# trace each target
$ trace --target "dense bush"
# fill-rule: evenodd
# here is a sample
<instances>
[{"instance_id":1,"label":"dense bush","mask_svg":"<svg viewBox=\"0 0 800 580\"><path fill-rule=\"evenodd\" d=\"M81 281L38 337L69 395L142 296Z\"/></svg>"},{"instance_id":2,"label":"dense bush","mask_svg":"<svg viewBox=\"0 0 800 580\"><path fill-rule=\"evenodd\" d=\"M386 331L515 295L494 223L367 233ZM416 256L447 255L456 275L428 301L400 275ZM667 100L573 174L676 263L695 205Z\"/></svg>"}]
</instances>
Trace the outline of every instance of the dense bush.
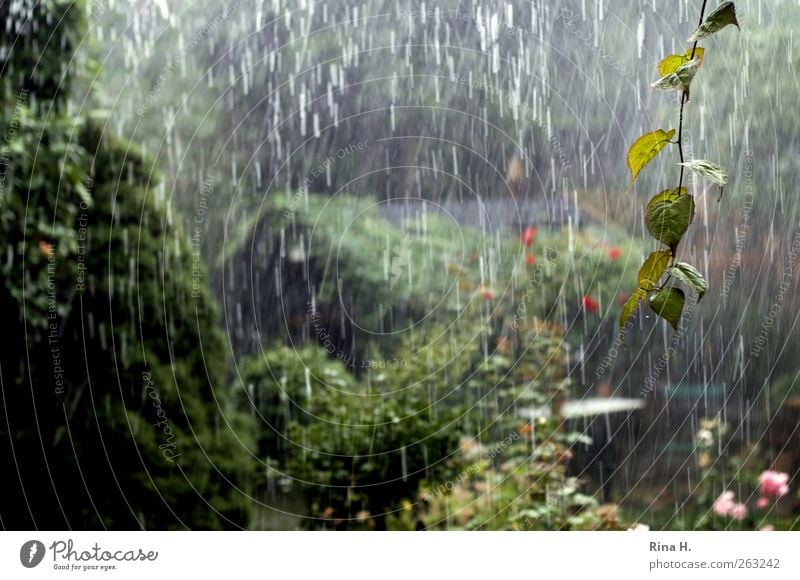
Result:
<instances>
[{"instance_id":1,"label":"dense bush","mask_svg":"<svg viewBox=\"0 0 800 580\"><path fill-rule=\"evenodd\" d=\"M16 467L17 474L8 473L0 503L0 519L7 528L213 528L246 526L249 521L249 480L252 438L248 419L231 408L227 391L222 387L226 361L226 347L217 325L217 310L204 282L205 268L195 262L185 232L171 220L150 161L86 115L67 114L63 107L30 109L13 81L29 70L29 52L13 50L5 62L1 125L9 138L2 141L2 197L0 208L0 236L7 251L0 267L0 308L5 314L3 335L0 339L2 464ZM47 2L36 7L33 30L48 36L80 37L79 20L59 16L83 11L81 2ZM68 95L40 88L55 86L72 54L67 49L39 72L57 77L34 79L40 106L46 95L61 103ZM25 49L37 50L37 40L27 37ZM9 23L26 15L9 16Z\"/></svg>"},{"instance_id":2,"label":"dense bush","mask_svg":"<svg viewBox=\"0 0 800 580\"><path fill-rule=\"evenodd\" d=\"M290 347L274 345L257 354L246 358L239 363L237 377L231 390L239 393L238 398L243 408L250 409L257 418L260 426L257 439L259 454L264 460L284 467L290 443L286 438L289 424L295 422L301 425L308 425L314 418L309 415L308 404L312 398L320 397L325 398L327 389L339 389L350 393L356 380L340 361L330 359L326 350L314 346Z\"/></svg>"},{"instance_id":3,"label":"dense bush","mask_svg":"<svg viewBox=\"0 0 800 580\"><path fill-rule=\"evenodd\" d=\"M439 344L434 347L420 343L414 347L406 341L388 367L371 370L357 380L342 361L330 357L323 348L274 348L242 362L242 378L247 385L248 405L253 405L262 420L261 455L278 455L279 464L286 461L286 474L309 503L309 526L345 528L362 527L385 528L387 514L400 508L401 503L415 500L420 482L449 472L457 446L464 410L459 391L458 367L464 372L465 365L453 362L454 348Z\"/></svg>"},{"instance_id":4,"label":"dense bush","mask_svg":"<svg viewBox=\"0 0 800 580\"><path fill-rule=\"evenodd\" d=\"M520 354L519 364L511 365L507 358L496 354L488 359L496 375L470 379L478 389L482 382L488 404L483 407L485 428L476 431L478 436L462 442L461 469L446 480L429 483L422 489L420 511L426 526L435 529L513 529L517 530L614 529L618 527L616 505L600 505L596 497L589 495L584 481L569 475L568 467L576 444L591 442L584 434L567 431L566 423L560 413L561 404L571 390L565 371L563 337L557 327L539 324L519 332L517 345L510 344L507 352Z\"/></svg>"},{"instance_id":5,"label":"dense bush","mask_svg":"<svg viewBox=\"0 0 800 580\"><path fill-rule=\"evenodd\" d=\"M494 479L514 504L470 519L469 527L518 527L520 517L539 529L615 527L615 512L596 511L598 500L578 493L583 483L567 476L567 459L575 442L588 440L579 433L564 432L557 409L569 392L566 357L570 347L563 326L539 318L542 296L550 291L558 303L557 270L571 267L560 263L560 252L553 245L540 267L532 264L523 308L514 308L511 298L488 296L489 290L462 284L478 296L458 312L458 323L448 327L430 322L394 338L390 355L373 344L364 350L373 354L360 365L331 348L271 346L240 363L243 408L251 408L262 420L259 456L271 458L307 499L311 524L340 528L438 526L441 514L458 511L458 495L430 492L457 480L462 489L479 490L484 479ZM464 449L489 449L509 447L498 460L479 466ZM522 412L536 409L555 412L533 423L526 422ZM564 497L560 503L546 503L548 511L538 514L540 500L555 493ZM362 231L344 243L370 247ZM570 254L556 236L552 238L566 257ZM396 235L385 226L381 235ZM531 435L535 430L537 443L532 447ZM346 262L338 271L348 272ZM346 281L362 281L356 275Z\"/></svg>"}]
</instances>

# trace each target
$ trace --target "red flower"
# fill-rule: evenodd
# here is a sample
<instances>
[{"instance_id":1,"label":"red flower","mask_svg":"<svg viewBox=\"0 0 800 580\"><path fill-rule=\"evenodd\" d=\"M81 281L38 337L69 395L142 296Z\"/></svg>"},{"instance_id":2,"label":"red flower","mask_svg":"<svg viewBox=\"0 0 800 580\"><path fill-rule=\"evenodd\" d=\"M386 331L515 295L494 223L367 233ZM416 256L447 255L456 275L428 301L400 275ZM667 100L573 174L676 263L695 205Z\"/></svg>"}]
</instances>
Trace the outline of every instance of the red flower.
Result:
<instances>
[{"instance_id":1,"label":"red flower","mask_svg":"<svg viewBox=\"0 0 800 580\"><path fill-rule=\"evenodd\" d=\"M599 305L596 300L594 300L590 295L585 295L582 300L582 305L585 311L594 313L598 311Z\"/></svg>"},{"instance_id":2,"label":"red flower","mask_svg":"<svg viewBox=\"0 0 800 580\"><path fill-rule=\"evenodd\" d=\"M531 247L533 243L538 232L536 227L531 226L531 227L526 228L523 232L521 236L521 240L526 247Z\"/></svg>"},{"instance_id":3,"label":"red flower","mask_svg":"<svg viewBox=\"0 0 800 580\"><path fill-rule=\"evenodd\" d=\"M615 261L621 256L621 251L620 249L616 247L612 247L608 252L608 256L610 260Z\"/></svg>"},{"instance_id":4,"label":"red flower","mask_svg":"<svg viewBox=\"0 0 800 580\"><path fill-rule=\"evenodd\" d=\"M532 266L536 264L536 259L535 255L531 254L527 254L526 257L526 263L530 266Z\"/></svg>"},{"instance_id":5,"label":"red flower","mask_svg":"<svg viewBox=\"0 0 800 580\"><path fill-rule=\"evenodd\" d=\"M482 296L483 296L484 300L489 301L494 299L494 294L492 290L488 287L481 284L478 289L480 291Z\"/></svg>"}]
</instances>

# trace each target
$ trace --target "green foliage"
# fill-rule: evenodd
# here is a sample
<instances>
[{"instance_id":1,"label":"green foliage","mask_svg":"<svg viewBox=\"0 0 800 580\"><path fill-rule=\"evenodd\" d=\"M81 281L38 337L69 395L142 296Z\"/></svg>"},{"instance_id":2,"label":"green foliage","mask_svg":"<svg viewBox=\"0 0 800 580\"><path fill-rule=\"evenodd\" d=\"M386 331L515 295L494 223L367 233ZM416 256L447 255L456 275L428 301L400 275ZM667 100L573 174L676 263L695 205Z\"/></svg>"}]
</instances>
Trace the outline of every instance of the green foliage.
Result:
<instances>
[{"instance_id":1,"label":"green foliage","mask_svg":"<svg viewBox=\"0 0 800 580\"><path fill-rule=\"evenodd\" d=\"M2 90L0 125L8 130L0 154L3 171L0 196L0 237L7 251L0 267L0 308L5 314L0 350L3 390L0 414L4 419L0 456L4 465L16 465L20 477L7 480L0 503L0 517L7 528L88 529L232 528L249 525L248 492L253 442L250 420L236 411L222 385L226 364L226 343L217 326L217 308L204 282L205 268L194 260L184 230L170 223L168 208L158 197L157 179L151 161L88 117L69 115L53 100L69 97L62 82L75 40L82 37L82 2L38 2L24 28L21 51L8 52ZM21 92L16 81L30 73L32 53L42 62ZM16 15L3 22L16 27ZM31 109L35 95L39 107Z\"/></svg>"},{"instance_id":2,"label":"green foliage","mask_svg":"<svg viewBox=\"0 0 800 580\"><path fill-rule=\"evenodd\" d=\"M722 188L727 184L728 177L726 172L718 164L704 160L691 160L691 161L679 164L698 174Z\"/></svg>"},{"instance_id":3,"label":"green foliage","mask_svg":"<svg viewBox=\"0 0 800 580\"><path fill-rule=\"evenodd\" d=\"M707 283L698 270L691 265L687 263L678 262L667 270L668 274L685 283L697 292L699 301L703 296L707 290Z\"/></svg>"},{"instance_id":4,"label":"green foliage","mask_svg":"<svg viewBox=\"0 0 800 580\"><path fill-rule=\"evenodd\" d=\"M504 440L518 441L520 432L529 434L532 426L519 416L520 409L555 409L566 394L565 347L560 328L544 323L523 323L499 340L500 346L487 357L482 350L488 331L480 318L468 311L457 328L434 327L405 337L395 355L396 365L355 378L342 361L328 355L324 349L275 347L242 361L241 406L252 409L263 422L258 454L266 459L285 452L287 482L308 500L310 525L350 529L414 528L419 520L432 524L438 500L443 502L448 483L456 480L465 485L486 468L493 470L510 457L519 470L529 462L533 473L549 474L538 489L565 490L565 497L572 496L564 469L551 467L569 456L568 448L580 435L560 432L558 415L536 420L537 445L534 456L529 458L530 442L510 448ZM488 465L477 465L468 454L458 453L460 435L464 446L496 449L496 453L487 454ZM539 490L506 515L511 516L541 501ZM502 493L520 495L511 484L504 486ZM576 505L566 510L577 516Z\"/></svg>"},{"instance_id":5,"label":"green foliage","mask_svg":"<svg viewBox=\"0 0 800 580\"><path fill-rule=\"evenodd\" d=\"M680 90L681 94L678 140L674 142L679 148L681 170L678 187L666 190L654 196L648 203L645 210L645 224L650 234L670 249L653 252L640 269L637 288L623 306L618 325L622 331L640 303L650 295L649 302L654 311L676 330L681 317L685 300L684 292L677 288L663 286L672 276L692 287L698 294L698 300L706 293L708 285L696 268L686 263L676 263L677 249L694 217L695 209L694 199L683 186L684 167L723 187L727 182L727 175L718 164L702 160L684 162L682 143L684 107L689 100L689 87L705 56L705 50L697 45L698 40L714 33L729 24L737 24L733 2L724 2L711 13L702 23L689 40L694 45L683 54L671 54L660 61L658 69L661 78L651 86L663 90ZM641 136L629 149L627 163L634 180L642 170L672 138L674 130L667 133L660 130ZM659 283L665 272L669 275L664 283Z\"/></svg>"},{"instance_id":6,"label":"green foliage","mask_svg":"<svg viewBox=\"0 0 800 580\"><path fill-rule=\"evenodd\" d=\"M372 199L341 196L330 198L309 194L271 196L261 212L232 232L230 260L259 230L281 239L286 257L302 256L317 290L316 307L338 300L340 291L357 293L411 318L422 304L431 312L410 330L389 339L359 337L360 356L393 364L352 368L349 355L332 348L268 345L239 365L241 379L236 381L240 409L253 414L261 424L257 454L268 466L258 483L262 489L276 479L289 498L301 493L309 506L310 526L342 529L414 528L428 509L417 501L421 490L437 489L475 466L457 451L459 435L489 447L527 427L520 411L555 407L567 395L566 354L570 348L563 325L543 321L581 318L585 327L596 330L603 322L603 313L586 310L581 300L591 294L603 307L618 300L619 280L633 277L629 261L621 257L642 251L633 244L614 249L597 241L603 235L588 227L578 232L526 230L521 237L512 231L489 239L473 228L460 227L434 214L394 223L383 217ZM570 444L567 434L556 433L557 420L549 418L535 426L542 438L541 461L551 461ZM400 257L405 236L411 237L409 262L415 268L409 285L405 269L392 285L394 257ZM481 276L481 256L491 251L496 258L491 280ZM450 327L439 320L440 308L448 321L456 312L459 323ZM567 486L564 473L551 483L554 490ZM520 507L535 509L538 493ZM390 320L395 327L408 317Z\"/></svg>"},{"instance_id":7,"label":"green foliage","mask_svg":"<svg viewBox=\"0 0 800 580\"><path fill-rule=\"evenodd\" d=\"M703 48L698 48L694 49L688 49L683 55L675 54L670 55L661 60L657 68L661 78L666 77L671 74L676 72L680 67L690 62L693 58L697 60L701 63L705 52Z\"/></svg>"},{"instance_id":8,"label":"green foliage","mask_svg":"<svg viewBox=\"0 0 800 580\"><path fill-rule=\"evenodd\" d=\"M677 90L682 92L686 100L689 100L690 85L700 66L702 61L698 58L694 58L689 61L679 66L672 72L654 82L651 86L656 89L667 91Z\"/></svg>"},{"instance_id":9,"label":"green foliage","mask_svg":"<svg viewBox=\"0 0 800 580\"><path fill-rule=\"evenodd\" d=\"M596 498L585 493L584 482L577 478L566 475L566 458L562 446L545 443L536 448L540 453L533 457L525 457L524 452L530 445L529 440L512 444L505 452L511 456L498 466L478 468L469 482L455 484L449 494L422 496L426 499L423 520L427 529L546 531L612 530L625 529L617 517L617 507L611 504L601 505Z\"/></svg>"},{"instance_id":10,"label":"green foliage","mask_svg":"<svg viewBox=\"0 0 800 580\"><path fill-rule=\"evenodd\" d=\"M654 290L656 285L664 272L670 259L671 255L669 251L662 250L651 253L641 268L638 275L638 289L648 292Z\"/></svg>"},{"instance_id":11,"label":"green foliage","mask_svg":"<svg viewBox=\"0 0 800 580\"><path fill-rule=\"evenodd\" d=\"M90 208L85 200L84 182L89 178L85 168L89 166L86 151L81 143L72 143L75 131L81 131L81 125L55 114L46 125L27 107L20 105L11 110L3 109L2 126L14 127L13 139L4 141L0 147L0 158L4 159L0 221L4 243L11 258L1 265L4 278L10 277L25 261L24 284L9 284L8 292L15 301L26 304L31 340L43 340L50 323L47 316L50 306L48 288L50 279L75 280L78 275L77 257L79 242L75 234L75 225L82 212L81 207ZM60 300L53 304L59 316L66 317L68 305ZM58 219L54 221L54 210L58 207Z\"/></svg>"},{"instance_id":12,"label":"green foliage","mask_svg":"<svg viewBox=\"0 0 800 580\"><path fill-rule=\"evenodd\" d=\"M673 329L677 331L685 300L685 295L681 289L670 287L666 287L657 291L650 296L650 305L655 313L669 322Z\"/></svg>"},{"instance_id":13,"label":"green foliage","mask_svg":"<svg viewBox=\"0 0 800 580\"><path fill-rule=\"evenodd\" d=\"M86 3L82 0L42 0L24 3L7 1L0 3L0 20L5 30L0 40L0 92L3 96L0 105L13 107L13 102L19 95L26 94L29 100L38 102L45 107L52 105L61 108L70 92L71 82L76 66L73 56L86 34Z\"/></svg>"},{"instance_id":14,"label":"green foliage","mask_svg":"<svg viewBox=\"0 0 800 580\"><path fill-rule=\"evenodd\" d=\"M715 10L711 12L693 34L689 38L687 42L696 42L717 32L728 25L732 24L739 28L739 25L736 16L735 4L729 0L720 4Z\"/></svg>"},{"instance_id":15,"label":"green foliage","mask_svg":"<svg viewBox=\"0 0 800 580\"><path fill-rule=\"evenodd\" d=\"M306 426L315 419L308 413L308 405L313 398L326 396L327 389L335 389L352 393L356 380L341 361L329 358L324 349L309 345L291 348L276 345L244 359L239 365L238 379L230 389L236 393L241 409L254 410L260 425L257 443L259 457L274 463L283 461L290 446L286 439L288 425L292 422Z\"/></svg>"},{"instance_id":16,"label":"green foliage","mask_svg":"<svg viewBox=\"0 0 800 580\"><path fill-rule=\"evenodd\" d=\"M457 306L460 291L459 280L462 267L474 263L487 242L477 229L462 228L434 213L393 224L380 214L378 205L370 198L341 195L331 199L326 196L312 195L305 197L298 193L292 196L280 194L271 195L261 223L272 231L284 231L289 252L301 259L309 259L312 268L325 273L319 284L315 298L320 302L336 301L344 287L355 309L364 304L367 310L353 313L363 327L378 328L381 309L374 306L381 305L384 314L401 305L406 305L412 310L406 314L412 320L440 310L452 312ZM239 247L235 242L228 247L228 256ZM245 227L242 239L250 239L250 230Z\"/></svg>"},{"instance_id":17,"label":"green foliage","mask_svg":"<svg viewBox=\"0 0 800 580\"><path fill-rule=\"evenodd\" d=\"M620 331L624 332L625 326L630 318L634 313L641 302L647 298L647 291L640 289L636 289L631 295L625 303L623 307L620 319Z\"/></svg>"},{"instance_id":18,"label":"green foliage","mask_svg":"<svg viewBox=\"0 0 800 580\"><path fill-rule=\"evenodd\" d=\"M42 502L34 516L37 525L122 528L223 527L248 525L248 498L231 486L246 485L250 439L248 422L231 409L226 392L217 390L225 370L225 343L216 326L217 311L205 286L196 287L188 242L181 229L166 224L166 208L154 199L145 160L127 146L88 122L74 133L70 121L51 117L46 122L29 118L17 137L24 147L8 159L7 201L0 212L0 231L11 258L4 262L0 304L5 312L19 313L10 319L1 359L5 384L14 389L4 402L14 432L14 445L24 448L44 439L44 455L19 457L27 494L38 489L32 480L43 459L65 479L82 477L91 498L79 494L59 511ZM27 527L25 516L9 506L2 513L7 525ZM34 405L22 395L27 384L35 385L37 394ZM94 171L85 175L85 151L93 151ZM81 176L86 180L84 193L91 192L90 205L75 184ZM14 344L12 338L27 334L27 345Z\"/></svg>"},{"instance_id":19,"label":"green foliage","mask_svg":"<svg viewBox=\"0 0 800 580\"><path fill-rule=\"evenodd\" d=\"M541 324L529 335L521 337L521 343L529 345L520 361L522 369L501 369L508 374L494 387L502 401L515 396L529 412L529 421L523 421L511 406L499 411L506 419L502 431L480 439L484 444L471 439L461 443L462 468L447 480L425 482L422 491L421 517L427 528L499 530L617 529L616 506L601 506L595 498L582 493L583 482L568 475L568 464L573 455L572 448L577 442L590 443L590 439L581 433L565 432L559 411L560 403L569 392L569 382L564 375L565 351L557 329ZM525 388L508 390L515 374Z\"/></svg>"},{"instance_id":20,"label":"green foliage","mask_svg":"<svg viewBox=\"0 0 800 580\"><path fill-rule=\"evenodd\" d=\"M449 474L450 459L457 448L459 430L454 427L464 412L458 396L459 375L445 362L458 354L459 345L446 343L430 345L406 343L398 355L406 364L374 374L347 390L327 383L304 402L304 411L314 421L290 420L287 437L293 443L289 453L289 474L300 486L309 503L313 521L319 526L335 519L334 527L346 526L355 521L361 521L380 529L386 528L385 515L402 508L403 501L414 500L420 481ZM344 368L340 362L332 363L339 373Z\"/></svg>"},{"instance_id":21,"label":"green foliage","mask_svg":"<svg viewBox=\"0 0 800 580\"><path fill-rule=\"evenodd\" d=\"M694 216L695 205L693 197L687 194L685 187L678 190L667 190L653 197L647 205L645 211L645 223L648 230L653 237L671 248L677 246L690 224Z\"/></svg>"},{"instance_id":22,"label":"green foliage","mask_svg":"<svg viewBox=\"0 0 800 580\"><path fill-rule=\"evenodd\" d=\"M642 252L632 241L617 247L599 241L617 237L617 232L585 227L576 232L538 230L528 246L514 230L488 238L477 228L463 227L433 212L394 223L382 215L373 197L339 195L334 198L296 193L270 196L259 215L256 210L230 234L225 254L219 263L236 260L255 236L269 246L263 255L273 256L282 250L286 256L284 262L308 263L308 280L303 282L303 292L315 291L313 297L319 310L338 306L343 295L354 305L347 311L362 327L375 330L401 323L429 325L467 314L485 325L494 339L509 335L509 331L520 326L534 326L537 320L566 321L581 315L584 325L568 338L578 344L583 331L594 332L604 323L604 312L620 298L620 282L632 285L634 273L626 257ZM373 348L381 356L391 358L394 340L377 333L359 333L357 346L362 352ZM584 296L591 296L600 304L597 313L583 307ZM307 303L293 315L309 317L309 307ZM253 264L270 272L273 266L265 260ZM487 255L492 255L492 268L484 267ZM358 352L358 356L369 359L370 353Z\"/></svg>"},{"instance_id":23,"label":"green foliage","mask_svg":"<svg viewBox=\"0 0 800 580\"><path fill-rule=\"evenodd\" d=\"M628 188L630 190L639 174L646 165L650 163L665 146L670 143L672 138L676 132L674 129L667 131L659 129L643 135L636 140L630 148L627 155L627 164L632 176L631 182Z\"/></svg>"}]
</instances>

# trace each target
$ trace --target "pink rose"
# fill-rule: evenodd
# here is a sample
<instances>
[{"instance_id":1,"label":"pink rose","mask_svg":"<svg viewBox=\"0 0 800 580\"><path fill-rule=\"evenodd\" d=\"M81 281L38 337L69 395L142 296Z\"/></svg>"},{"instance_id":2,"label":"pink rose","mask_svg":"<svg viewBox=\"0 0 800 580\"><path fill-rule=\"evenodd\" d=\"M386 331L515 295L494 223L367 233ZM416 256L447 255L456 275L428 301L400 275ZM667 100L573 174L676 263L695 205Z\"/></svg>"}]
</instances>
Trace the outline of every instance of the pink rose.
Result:
<instances>
[{"instance_id":1,"label":"pink rose","mask_svg":"<svg viewBox=\"0 0 800 580\"><path fill-rule=\"evenodd\" d=\"M764 496L777 498L786 495L789 490L788 484L789 478L788 473L766 470L759 477L760 493Z\"/></svg>"},{"instance_id":2,"label":"pink rose","mask_svg":"<svg viewBox=\"0 0 800 580\"><path fill-rule=\"evenodd\" d=\"M746 505L739 503L737 503L730 507L729 513L730 517L735 520L740 521L746 518L748 511Z\"/></svg>"},{"instance_id":3,"label":"pink rose","mask_svg":"<svg viewBox=\"0 0 800 580\"><path fill-rule=\"evenodd\" d=\"M735 503L733 500L734 496L734 492L725 490L713 504L713 509L718 515L723 516L729 515L730 511L734 507Z\"/></svg>"},{"instance_id":4,"label":"pink rose","mask_svg":"<svg viewBox=\"0 0 800 580\"><path fill-rule=\"evenodd\" d=\"M769 498L765 497L761 497L756 501L756 506L761 509L762 509L768 506L770 502Z\"/></svg>"}]
</instances>

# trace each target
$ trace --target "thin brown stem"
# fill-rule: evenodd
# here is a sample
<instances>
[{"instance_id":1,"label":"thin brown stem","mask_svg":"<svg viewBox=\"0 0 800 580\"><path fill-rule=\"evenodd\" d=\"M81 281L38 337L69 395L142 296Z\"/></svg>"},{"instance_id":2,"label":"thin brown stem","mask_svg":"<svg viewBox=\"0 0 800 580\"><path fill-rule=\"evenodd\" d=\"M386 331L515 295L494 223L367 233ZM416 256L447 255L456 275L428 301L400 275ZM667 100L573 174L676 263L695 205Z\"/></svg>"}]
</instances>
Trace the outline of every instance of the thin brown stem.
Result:
<instances>
[{"instance_id":1,"label":"thin brown stem","mask_svg":"<svg viewBox=\"0 0 800 580\"><path fill-rule=\"evenodd\" d=\"M680 106L678 136L677 142L680 161L680 169L678 189L679 194L682 187L684 177L685 169L683 165L685 161L682 143L682 135L684 112L684 107L687 101L688 93L683 91L680 98L681 100ZM707 3L707 0L703 0L698 24L698 28L702 24ZM698 44L698 40L693 43L690 60L694 59L695 54ZM677 249L671 249L674 258Z\"/></svg>"},{"instance_id":2,"label":"thin brown stem","mask_svg":"<svg viewBox=\"0 0 800 580\"><path fill-rule=\"evenodd\" d=\"M685 93L681 93L681 101L679 117L679 121L678 138L677 142L679 153L680 163L684 164L684 155L682 145L682 135L683 119L685 100ZM678 194L680 194L680 188L681 190L684 174L684 166L680 164L680 172L678 188Z\"/></svg>"},{"instance_id":3,"label":"thin brown stem","mask_svg":"<svg viewBox=\"0 0 800 580\"><path fill-rule=\"evenodd\" d=\"M705 11L707 3L707 0L703 0L703 3L701 7L701 11L698 23L698 29L702 25ZM698 41L695 41L692 48L692 52L690 58L690 60L694 58L696 49L697 47Z\"/></svg>"}]
</instances>

